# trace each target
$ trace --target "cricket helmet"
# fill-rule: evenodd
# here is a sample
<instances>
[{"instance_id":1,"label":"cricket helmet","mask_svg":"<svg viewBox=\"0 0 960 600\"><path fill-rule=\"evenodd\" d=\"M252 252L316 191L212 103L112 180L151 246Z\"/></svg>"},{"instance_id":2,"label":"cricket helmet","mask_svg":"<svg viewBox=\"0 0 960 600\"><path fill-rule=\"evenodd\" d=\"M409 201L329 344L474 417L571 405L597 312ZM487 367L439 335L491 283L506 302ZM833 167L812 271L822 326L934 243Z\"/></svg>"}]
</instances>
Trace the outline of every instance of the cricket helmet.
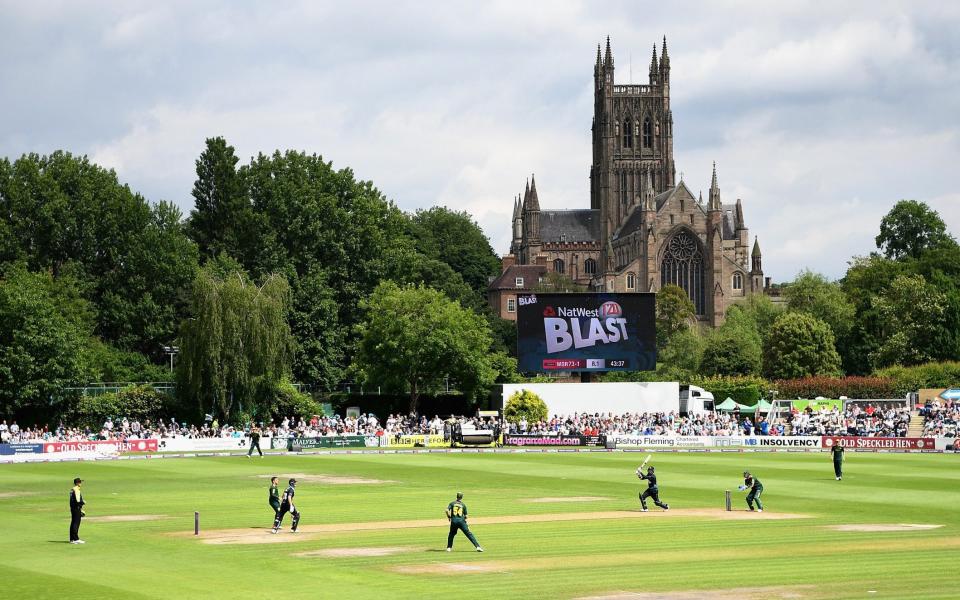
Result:
<instances>
[{"instance_id":1,"label":"cricket helmet","mask_svg":"<svg viewBox=\"0 0 960 600\"><path fill-rule=\"evenodd\" d=\"M288 480L289 485L294 486L297 482L298 481L294 478L292 478Z\"/></svg>"}]
</instances>

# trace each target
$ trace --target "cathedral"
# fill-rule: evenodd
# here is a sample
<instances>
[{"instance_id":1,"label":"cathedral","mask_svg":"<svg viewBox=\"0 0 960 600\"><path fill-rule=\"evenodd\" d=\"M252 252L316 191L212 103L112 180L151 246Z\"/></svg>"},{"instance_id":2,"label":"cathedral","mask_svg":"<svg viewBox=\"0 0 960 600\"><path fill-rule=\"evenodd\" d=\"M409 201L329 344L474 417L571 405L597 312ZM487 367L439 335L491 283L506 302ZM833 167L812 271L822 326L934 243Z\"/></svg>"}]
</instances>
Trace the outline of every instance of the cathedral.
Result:
<instances>
[{"instance_id":1,"label":"cathedral","mask_svg":"<svg viewBox=\"0 0 960 600\"><path fill-rule=\"evenodd\" d=\"M592 163L590 167L590 209L541 210L535 178L530 177L522 195L514 199L511 248L503 260L503 272L491 282L487 296L495 311L503 318L516 319L516 295L545 289L561 280L583 290L615 292L655 292L667 284L676 284L685 290L696 309L698 322L715 327L722 324L727 307L751 294L764 293L770 282L763 277L759 244L755 239L752 249L740 199L728 204L722 200L715 164L707 199L696 196L682 179L677 183L673 152L673 117L670 105L671 68L665 37L659 55L654 43L647 85L615 84L614 61L608 37L604 55L598 45L594 74L595 103L592 130Z\"/></svg>"}]
</instances>

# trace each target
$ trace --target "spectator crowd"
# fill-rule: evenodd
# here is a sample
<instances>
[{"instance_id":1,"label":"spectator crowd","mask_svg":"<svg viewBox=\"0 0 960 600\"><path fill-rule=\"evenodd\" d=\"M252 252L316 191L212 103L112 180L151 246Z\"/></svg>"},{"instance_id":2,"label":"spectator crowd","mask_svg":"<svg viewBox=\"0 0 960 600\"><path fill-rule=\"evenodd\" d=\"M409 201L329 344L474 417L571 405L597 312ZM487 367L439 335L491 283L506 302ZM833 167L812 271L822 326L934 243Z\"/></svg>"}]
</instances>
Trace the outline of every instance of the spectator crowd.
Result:
<instances>
[{"instance_id":1,"label":"spectator crowd","mask_svg":"<svg viewBox=\"0 0 960 600\"><path fill-rule=\"evenodd\" d=\"M581 413L553 416L545 420L509 422L502 419L470 417L450 417L391 414L382 420L372 413L346 416L315 416L307 418L284 418L278 422L259 425L262 437L313 437L355 435L369 436L434 435L449 435L452 428L468 429L495 429L510 434L558 435L727 436L806 436L839 435L875 437L902 437L907 435L911 414L908 407L901 405L862 404L851 402L842 410L837 407L827 409L795 411L769 421L766 416L742 415L736 411L730 413L708 412L683 416L676 413ZM248 434L253 424L240 428L222 424L210 416L200 425L179 424L176 419L141 422L135 419L107 419L100 428L59 426L54 428L35 426L22 428L15 422L0 422L0 442L19 442L192 438L239 438ZM924 435L956 435L960 403L930 404L920 411L925 420Z\"/></svg>"}]
</instances>

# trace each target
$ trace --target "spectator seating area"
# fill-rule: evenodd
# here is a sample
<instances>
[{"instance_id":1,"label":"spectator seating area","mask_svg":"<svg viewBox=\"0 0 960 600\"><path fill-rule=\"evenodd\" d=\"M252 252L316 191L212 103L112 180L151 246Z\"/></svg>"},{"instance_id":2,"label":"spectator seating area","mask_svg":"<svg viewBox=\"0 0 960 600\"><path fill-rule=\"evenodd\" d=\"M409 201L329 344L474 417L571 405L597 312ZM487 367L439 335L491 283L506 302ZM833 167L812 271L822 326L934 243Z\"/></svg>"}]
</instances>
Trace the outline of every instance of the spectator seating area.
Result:
<instances>
[{"instance_id":1,"label":"spectator seating area","mask_svg":"<svg viewBox=\"0 0 960 600\"><path fill-rule=\"evenodd\" d=\"M372 413L353 416L315 416L308 419L284 418L279 423L261 424L263 437L314 437L343 435L394 436L413 434L439 435L449 431L449 425L456 423L466 429L499 429L505 432L546 435L743 436L787 435L800 436L842 435L876 437L906 437L911 418L910 410L902 405L861 404L850 402L845 409L795 412L770 422L764 417L742 416L738 413L707 413L684 416L673 413L629 413L621 414L581 413L554 416L544 421L528 422L525 418L516 423L479 418L392 414L382 421ZM16 423L0 422L0 439L5 442L107 440L123 439L210 438L245 437L251 424L241 429L211 419L199 425L180 424L173 418L152 423L122 418L117 421L108 419L99 430L60 425L55 428L36 426L22 428ZM960 404L949 402L945 405L931 404L921 411L924 421L924 436L955 436Z\"/></svg>"}]
</instances>

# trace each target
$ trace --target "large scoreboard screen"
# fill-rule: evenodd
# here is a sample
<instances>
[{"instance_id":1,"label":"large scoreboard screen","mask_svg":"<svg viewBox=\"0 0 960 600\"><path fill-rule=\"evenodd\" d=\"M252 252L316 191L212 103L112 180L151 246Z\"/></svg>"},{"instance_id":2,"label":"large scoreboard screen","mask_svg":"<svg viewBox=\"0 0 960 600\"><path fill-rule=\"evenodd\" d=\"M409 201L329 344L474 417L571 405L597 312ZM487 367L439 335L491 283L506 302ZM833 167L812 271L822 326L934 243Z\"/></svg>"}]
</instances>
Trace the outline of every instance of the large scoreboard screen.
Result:
<instances>
[{"instance_id":1,"label":"large scoreboard screen","mask_svg":"<svg viewBox=\"0 0 960 600\"><path fill-rule=\"evenodd\" d=\"M629 371L654 370L656 366L655 293L578 293L574 294L532 294L518 296L517 318L519 371L524 372L575 371Z\"/></svg>"}]
</instances>

